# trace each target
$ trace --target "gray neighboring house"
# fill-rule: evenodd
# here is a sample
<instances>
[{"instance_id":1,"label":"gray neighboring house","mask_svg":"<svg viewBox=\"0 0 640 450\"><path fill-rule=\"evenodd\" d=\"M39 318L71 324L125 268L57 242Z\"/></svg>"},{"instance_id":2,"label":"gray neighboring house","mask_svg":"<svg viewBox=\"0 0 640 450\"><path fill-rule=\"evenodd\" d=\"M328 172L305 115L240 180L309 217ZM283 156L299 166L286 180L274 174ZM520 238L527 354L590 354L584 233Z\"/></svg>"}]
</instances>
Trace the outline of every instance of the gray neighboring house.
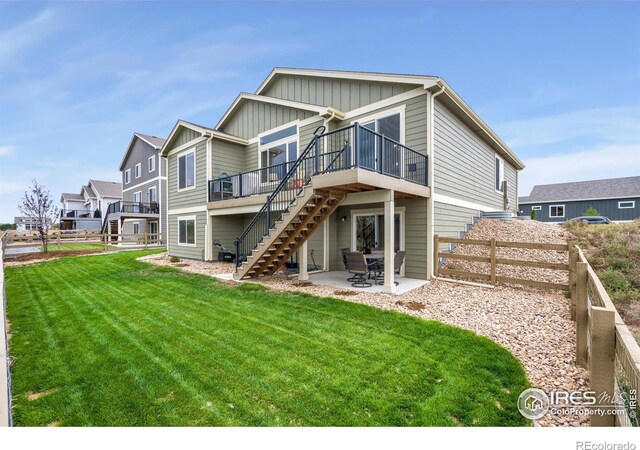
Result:
<instances>
[{"instance_id":1,"label":"gray neighboring house","mask_svg":"<svg viewBox=\"0 0 640 450\"><path fill-rule=\"evenodd\" d=\"M62 205L60 213L60 228L64 230L87 229L100 229L102 225L105 212L112 204L122 199L122 187L121 183L108 181L94 180L89 180L88 184L81 187L80 194L72 193L62 193L60 201Z\"/></svg>"},{"instance_id":2,"label":"gray neighboring house","mask_svg":"<svg viewBox=\"0 0 640 450\"><path fill-rule=\"evenodd\" d=\"M560 223L583 215L588 208L593 207L602 215L608 217L613 221L629 221L640 218L640 176L540 185L534 186L529 196L519 198L519 215L531 216L532 210L536 210L536 219L545 222Z\"/></svg>"},{"instance_id":3,"label":"gray neighboring house","mask_svg":"<svg viewBox=\"0 0 640 450\"><path fill-rule=\"evenodd\" d=\"M19 217L14 217L14 222L17 231L26 231L37 230L38 226L40 222L36 217L30 217L21 216ZM49 218L47 220L49 228L52 224Z\"/></svg>"},{"instance_id":4,"label":"gray neighboring house","mask_svg":"<svg viewBox=\"0 0 640 450\"><path fill-rule=\"evenodd\" d=\"M166 160L160 156L160 151L165 141L164 139L140 133L134 133L126 150L119 168L122 175L122 201L113 204L108 210L104 222L103 229L115 234L133 234L146 233L166 235L166 181L167 171ZM124 236L120 241L126 242L137 238Z\"/></svg>"},{"instance_id":5,"label":"gray neighboring house","mask_svg":"<svg viewBox=\"0 0 640 450\"><path fill-rule=\"evenodd\" d=\"M344 270L341 248L369 252L374 247L385 247L385 291L393 292L393 250L407 251L401 275L424 280L433 276L434 234L459 238L482 212L509 211L516 214L518 171L524 168L522 162L442 78L430 76L304 69L275 68L253 94L241 93L215 126L202 126L179 119L161 150L168 161L168 254L207 261L216 259L215 239L235 253L234 240L242 236L239 246L241 264L235 276L239 278L268 275L292 260L300 261L300 278L305 278L307 265L323 271ZM318 137L313 134L321 125L326 129ZM290 205L289 213L281 216L283 205ZM287 231L301 229L294 236ZM279 194L270 202L275 189Z\"/></svg>"}]
</instances>

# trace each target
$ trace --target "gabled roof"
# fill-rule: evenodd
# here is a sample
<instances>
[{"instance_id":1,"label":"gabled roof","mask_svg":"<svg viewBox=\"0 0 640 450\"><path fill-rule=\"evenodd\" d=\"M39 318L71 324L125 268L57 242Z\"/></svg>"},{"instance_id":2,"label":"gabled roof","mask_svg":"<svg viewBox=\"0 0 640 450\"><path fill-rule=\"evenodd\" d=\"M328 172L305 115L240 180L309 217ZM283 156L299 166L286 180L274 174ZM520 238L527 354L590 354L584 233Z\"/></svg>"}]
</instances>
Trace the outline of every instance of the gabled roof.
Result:
<instances>
[{"instance_id":1,"label":"gabled roof","mask_svg":"<svg viewBox=\"0 0 640 450\"><path fill-rule=\"evenodd\" d=\"M61 196L61 200L59 201L64 202L65 200L72 201L84 201L84 198L82 194L68 193L62 193Z\"/></svg>"},{"instance_id":2,"label":"gabled roof","mask_svg":"<svg viewBox=\"0 0 640 450\"><path fill-rule=\"evenodd\" d=\"M122 183L118 182L103 181L97 180L89 180L89 184L98 195L102 197L121 198L122 196Z\"/></svg>"},{"instance_id":3,"label":"gabled roof","mask_svg":"<svg viewBox=\"0 0 640 450\"><path fill-rule=\"evenodd\" d=\"M242 145L248 145L248 141L242 138L216 130L212 128L192 123L182 119L181 119L176 122L174 127L166 140L160 150L161 156L167 156L168 150L171 146L175 137L176 137L181 129L185 128L193 130L200 133L201 137L212 137Z\"/></svg>"},{"instance_id":4,"label":"gabled roof","mask_svg":"<svg viewBox=\"0 0 640 450\"><path fill-rule=\"evenodd\" d=\"M219 130L229 118L233 115L234 111L248 101L252 101L278 105L306 111L310 111L322 115L327 113L327 107L325 106L318 105L282 99L260 95L241 92L216 125L214 129Z\"/></svg>"},{"instance_id":5,"label":"gabled roof","mask_svg":"<svg viewBox=\"0 0 640 450\"><path fill-rule=\"evenodd\" d=\"M629 177L573 182L542 185L538 185L534 186L529 196L519 198L519 203L523 204L566 201L572 201L606 199L640 197L640 176Z\"/></svg>"},{"instance_id":6,"label":"gabled roof","mask_svg":"<svg viewBox=\"0 0 640 450\"><path fill-rule=\"evenodd\" d=\"M125 162L132 150L136 139L141 140L157 150L161 149L165 141L165 139L154 136L146 135L141 133L135 132L132 137L119 167L119 170L122 171L124 167Z\"/></svg>"},{"instance_id":7,"label":"gabled roof","mask_svg":"<svg viewBox=\"0 0 640 450\"><path fill-rule=\"evenodd\" d=\"M81 193L83 189L84 190L86 191L88 196L91 198L96 198L96 195L94 191L91 187L90 184L88 185L84 185L81 189ZM83 198L84 200L84 197Z\"/></svg>"}]
</instances>

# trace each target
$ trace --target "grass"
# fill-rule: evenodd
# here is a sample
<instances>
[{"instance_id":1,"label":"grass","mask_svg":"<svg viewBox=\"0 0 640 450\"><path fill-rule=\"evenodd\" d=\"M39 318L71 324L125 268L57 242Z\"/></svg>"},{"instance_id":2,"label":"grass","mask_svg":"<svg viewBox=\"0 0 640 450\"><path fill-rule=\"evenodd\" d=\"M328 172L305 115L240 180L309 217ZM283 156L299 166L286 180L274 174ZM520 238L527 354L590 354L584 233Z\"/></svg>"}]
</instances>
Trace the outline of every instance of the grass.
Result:
<instances>
[{"instance_id":1,"label":"grass","mask_svg":"<svg viewBox=\"0 0 640 450\"><path fill-rule=\"evenodd\" d=\"M66 244L60 244L60 251L91 250L104 250L104 244L96 243L68 243ZM49 242L49 251L58 251L58 245L54 242ZM108 249L113 249L117 248L117 246L108 245Z\"/></svg>"},{"instance_id":2,"label":"grass","mask_svg":"<svg viewBox=\"0 0 640 450\"><path fill-rule=\"evenodd\" d=\"M247 425L266 426L426 426L520 426L529 423L516 411L517 396L529 385L520 363L506 350L490 340L455 327L340 300L297 293L272 292L258 284L246 283L235 287L201 275L183 273L174 268L154 266L134 260L152 250L75 258L70 257L34 265L6 268L6 287L11 334L10 344L15 424L22 426L152 426Z\"/></svg>"}]
</instances>

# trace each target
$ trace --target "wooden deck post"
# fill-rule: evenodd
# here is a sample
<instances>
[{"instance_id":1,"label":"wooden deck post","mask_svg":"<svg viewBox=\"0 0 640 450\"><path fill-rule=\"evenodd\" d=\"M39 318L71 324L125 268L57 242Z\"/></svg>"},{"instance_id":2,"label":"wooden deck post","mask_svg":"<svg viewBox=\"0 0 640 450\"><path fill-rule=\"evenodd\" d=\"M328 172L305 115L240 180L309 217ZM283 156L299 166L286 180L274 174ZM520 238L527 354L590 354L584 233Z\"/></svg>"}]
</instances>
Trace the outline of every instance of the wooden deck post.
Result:
<instances>
[{"instance_id":1,"label":"wooden deck post","mask_svg":"<svg viewBox=\"0 0 640 450\"><path fill-rule=\"evenodd\" d=\"M591 341L591 355L589 364L591 380L591 389L595 394L598 400L596 406L607 410L612 408L615 389L615 310L591 306L591 325L590 329ZM604 414L600 415L590 415L590 426L605 426L610 427L615 425L615 415Z\"/></svg>"},{"instance_id":2,"label":"wooden deck post","mask_svg":"<svg viewBox=\"0 0 640 450\"><path fill-rule=\"evenodd\" d=\"M588 325L588 298L587 287L588 279L587 268L588 264L584 262L578 262L576 265L576 365L586 368L588 357Z\"/></svg>"},{"instance_id":3,"label":"wooden deck post","mask_svg":"<svg viewBox=\"0 0 640 450\"><path fill-rule=\"evenodd\" d=\"M394 231L395 221L394 219L395 215L395 195L394 190L389 190L389 199L384 202L384 276L384 282L383 291L389 293L395 293L394 259L395 253L395 229Z\"/></svg>"},{"instance_id":4,"label":"wooden deck post","mask_svg":"<svg viewBox=\"0 0 640 450\"><path fill-rule=\"evenodd\" d=\"M571 319L576 321L576 266L578 258L578 254L576 246L571 246L569 250L569 289L571 301Z\"/></svg>"},{"instance_id":5,"label":"wooden deck post","mask_svg":"<svg viewBox=\"0 0 640 450\"><path fill-rule=\"evenodd\" d=\"M496 284L496 274L497 270L496 263L496 239L492 237L491 242L490 254L491 262L491 284L495 286Z\"/></svg>"},{"instance_id":6,"label":"wooden deck post","mask_svg":"<svg viewBox=\"0 0 640 450\"><path fill-rule=\"evenodd\" d=\"M299 270L298 281L308 281L309 277L307 268L308 268L307 246L308 242L306 240L301 246L299 250L299 255L298 259L299 265Z\"/></svg>"},{"instance_id":7,"label":"wooden deck post","mask_svg":"<svg viewBox=\"0 0 640 450\"><path fill-rule=\"evenodd\" d=\"M439 269L439 263L438 265L439 259L438 255L439 253L439 235L435 233L434 237L433 260L434 258L433 265L433 272L435 277L439 276L438 275Z\"/></svg>"}]
</instances>

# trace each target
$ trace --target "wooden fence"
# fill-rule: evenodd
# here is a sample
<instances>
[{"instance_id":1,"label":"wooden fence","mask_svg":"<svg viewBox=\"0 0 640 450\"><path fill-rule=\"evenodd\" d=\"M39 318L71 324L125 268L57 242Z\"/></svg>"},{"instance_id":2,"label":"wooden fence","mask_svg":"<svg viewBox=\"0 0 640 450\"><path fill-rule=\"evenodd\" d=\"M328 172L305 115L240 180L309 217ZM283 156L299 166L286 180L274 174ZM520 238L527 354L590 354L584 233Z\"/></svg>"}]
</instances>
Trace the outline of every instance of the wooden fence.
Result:
<instances>
[{"instance_id":1,"label":"wooden fence","mask_svg":"<svg viewBox=\"0 0 640 450\"><path fill-rule=\"evenodd\" d=\"M498 282L517 284L540 288L569 291L571 284L563 284L517 278L498 275L497 270L497 265L503 265L536 268L570 271L570 264L566 263L543 262L502 258L496 256L498 248L532 249L570 252L569 244L556 244L534 243L500 241L495 239L485 240L440 237L435 234L434 243L434 272L436 276L441 275L476 279L490 282L493 286ZM439 267L439 261L448 259L478 262L490 264L490 273L487 274L443 267ZM489 248L489 256L480 256L441 252L438 245L444 243L483 246Z\"/></svg>"}]
</instances>

